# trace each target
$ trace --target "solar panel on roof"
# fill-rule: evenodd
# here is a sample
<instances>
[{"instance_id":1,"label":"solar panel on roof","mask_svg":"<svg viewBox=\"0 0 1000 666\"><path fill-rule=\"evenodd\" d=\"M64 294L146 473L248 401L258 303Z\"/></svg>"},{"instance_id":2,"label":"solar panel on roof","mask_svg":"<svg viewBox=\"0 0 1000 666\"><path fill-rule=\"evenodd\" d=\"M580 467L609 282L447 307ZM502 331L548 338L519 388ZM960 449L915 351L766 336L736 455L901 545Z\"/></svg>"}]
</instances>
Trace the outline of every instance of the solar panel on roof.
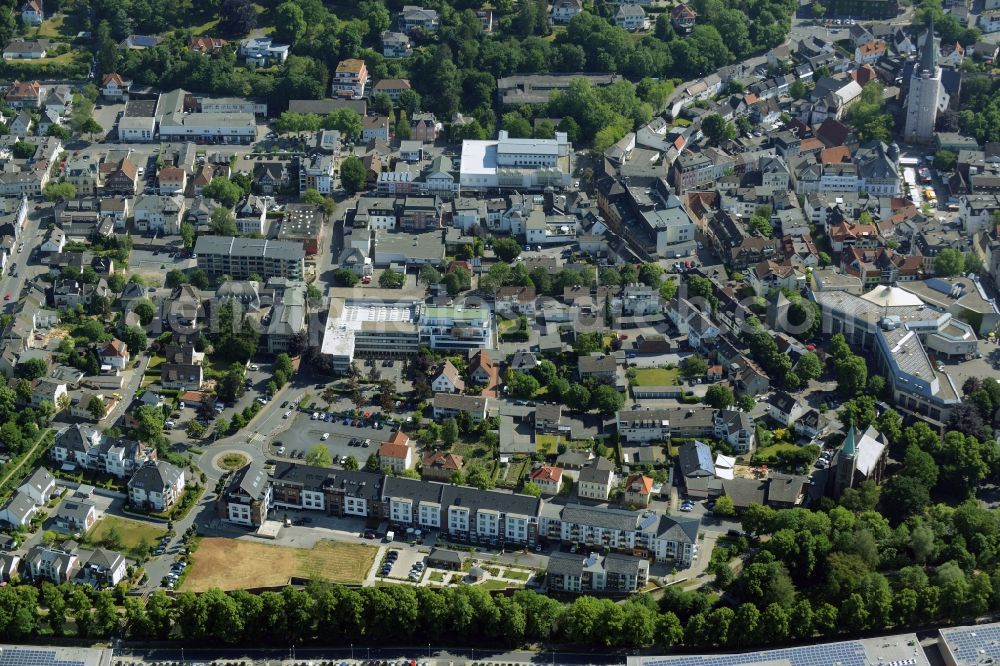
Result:
<instances>
[{"instance_id":1,"label":"solar panel on roof","mask_svg":"<svg viewBox=\"0 0 1000 666\"><path fill-rule=\"evenodd\" d=\"M749 664L787 660L793 666L867 666L863 645L854 641L838 643L813 646L806 646L765 651L734 654L701 656L695 655L675 658L651 659L644 662L644 666L740 666Z\"/></svg>"}]
</instances>

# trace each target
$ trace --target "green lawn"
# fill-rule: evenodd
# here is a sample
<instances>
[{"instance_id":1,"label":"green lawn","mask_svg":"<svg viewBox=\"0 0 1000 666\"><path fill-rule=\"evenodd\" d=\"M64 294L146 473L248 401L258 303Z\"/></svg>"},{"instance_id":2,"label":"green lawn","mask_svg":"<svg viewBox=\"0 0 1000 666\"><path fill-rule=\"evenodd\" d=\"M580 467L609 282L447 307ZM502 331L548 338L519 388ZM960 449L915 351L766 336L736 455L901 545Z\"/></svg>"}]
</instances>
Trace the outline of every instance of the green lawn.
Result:
<instances>
[{"instance_id":1,"label":"green lawn","mask_svg":"<svg viewBox=\"0 0 1000 666\"><path fill-rule=\"evenodd\" d=\"M214 30L217 26L219 22L218 17L196 26L192 26L190 29L193 35L198 36L204 35Z\"/></svg>"},{"instance_id":2,"label":"green lawn","mask_svg":"<svg viewBox=\"0 0 1000 666\"><path fill-rule=\"evenodd\" d=\"M635 370L634 386L675 386L679 385L679 370L675 368L671 369L661 368L641 368Z\"/></svg>"},{"instance_id":3,"label":"green lawn","mask_svg":"<svg viewBox=\"0 0 1000 666\"><path fill-rule=\"evenodd\" d=\"M559 443L564 441L562 437L556 435L546 434L537 434L535 437L537 452L543 455L553 455L557 453Z\"/></svg>"},{"instance_id":4,"label":"green lawn","mask_svg":"<svg viewBox=\"0 0 1000 666\"><path fill-rule=\"evenodd\" d=\"M516 570L508 570L503 571L503 577L514 580L522 581L526 581L530 578L531 574L529 572Z\"/></svg>"},{"instance_id":5,"label":"green lawn","mask_svg":"<svg viewBox=\"0 0 1000 666\"><path fill-rule=\"evenodd\" d=\"M222 359L214 355L206 355L204 366L206 378L212 378L221 379L229 370L232 366L233 362Z\"/></svg>"},{"instance_id":6,"label":"green lawn","mask_svg":"<svg viewBox=\"0 0 1000 666\"><path fill-rule=\"evenodd\" d=\"M157 525L117 517L108 515L97 522L87 536L88 541L98 545L111 529L115 529L120 536L123 548L128 551L132 551L142 545L155 546L157 541L166 533L165 529Z\"/></svg>"},{"instance_id":7,"label":"green lawn","mask_svg":"<svg viewBox=\"0 0 1000 666\"><path fill-rule=\"evenodd\" d=\"M782 452L798 451L801 447L797 445L785 442L780 442L757 450L754 455L754 459L761 458L768 458Z\"/></svg>"},{"instance_id":8,"label":"green lawn","mask_svg":"<svg viewBox=\"0 0 1000 666\"><path fill-rule=\"evenodd\" d=\"M68 39L73 36L65 32L65 14L58 14L45 20L38 28L35 36L40 39L49 39L53 40L60 39Z\"/></svg>"}]
</instances>

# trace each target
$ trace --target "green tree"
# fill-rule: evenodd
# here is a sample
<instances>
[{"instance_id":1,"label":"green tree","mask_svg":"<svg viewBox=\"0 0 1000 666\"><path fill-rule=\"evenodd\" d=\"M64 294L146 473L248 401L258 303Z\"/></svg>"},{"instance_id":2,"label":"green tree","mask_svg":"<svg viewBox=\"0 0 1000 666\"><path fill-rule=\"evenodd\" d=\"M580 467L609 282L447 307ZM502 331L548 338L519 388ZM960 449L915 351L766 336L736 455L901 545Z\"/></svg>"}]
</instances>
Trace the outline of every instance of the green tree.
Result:
<instances>
[{"instance_id":1,"label":"green tree","mask_svg":"<svg viewBox=\"0 0 1000 666\"><path fill-rule=\"evenodd\" d=\"M333 129L340 132L344 140L349 141L356 141L361 137L363 129L363 124L361 116L353 109L338 109L329 114L323 119L322 124L323 129Z\"/></svg>"},{"instance_id":2,"label":"green tree","mask_svg":"<svg viewBox=\"0 0 1000 666\"><path fill-rule=\"evenodd\" d=\"M239 201L243 194L242 189L228 178L221 176L215 176L208 185L204 186L202 190L203 195L216 201L226 208L233 208Z\"/></svg>"},{"instance_id":3,"label":"green tree","mask_svg":"<svg viewBox=\"0 0 1000 666\"><path fill-rule=\"evenodd\" d=\"M945 172L950 172L955 169L957 161L957 156L955 152L947 149L942 149L937 151L934 155L933 165L937 170Z\"/></svg>"},{"instance_id":4,"label":"green tree","mask_svg":"<svg viewBox=\"0 0 1000 666\"><path fill-rule=\"evenodd\" d=\"M427 284L435 284L441 281L442 275L435 267L430 264L424 264L420 269L418 276L418 281Z\"/></svg>"},{"instance_id":5,"label":"green tree","mask_svg":"<svg viewBox=\"0 0 1000 666\"><path fill-rule=\"evenodd\" d=\"M524 495L528 495L534 497L540 497L542 493L541 489L538 485L534 483L529 481L524 483L521 489L520 493Z\"/></svg>"},{"instance_id":6,"label":"green tree","mask_svg":"<svg viewBox=\"0 0 1000 666\"><path fill-rule=\"evenodd\" d=\"M446 446L450 446L457 441L459 432L457 421L453 418L446 418L441 425L441 439Z\"/></svg>"},{"instance_id":7,"label":"green tree","mask_svg":"<svg viewBox=\"0 0 1000 666\"><path fill-rule=\"evenodd\" d=\"M180 227L180 231L184 247L188 249L193 248L196 234L193 225L184 221Z\"/></svg>"},{"instance_id":8,"label":"green tree","mask_svg":"<svg viewBox=\"0 0 1000 666\"><path fill-rule=\"evenodd\" d=\"M807 352L801 355L795 366L795 371L803 380L816 380L822 375L822 363L817 355L812 352Z\"/></svg>"},{"instance_id":9,"label":"green tree","mask_svg":"<svg viewBox=\"0 0 1000 666\"><path fill-rule=\"evenodd\" d=\"M679 366L682 376L689 378L704 376L708 368L707 363L704 358L697 354L691 354L683 359Z\"/></svg>"},{"instance_id":10,"label":"green tree","mask_svg":"<svg viewBox=\"0 0 1000 666\"><path fill-rule=\"evenodd\" d=\"M73 184L66 182L49 182L44 189L44 196L47 201L54 202L62 200L76 199L76 188Z\"/></svg>"},{"instance_id":11,"label":"green tree","mask_svg":"<svg viewBox=\"0 0 1000 666\"><path fill-rule=\"evenodd\" d=\"M944 277L959 275L964 271L965 259L961 251L953 248L945 248L940 250L934 260L934 271L936 275Z\"/></svg>"},{"instance_id":12,"label":"green tree","mask_svg":"<svg viewBox=\"0 0 1000 666\"><path fill-rule=\"evenodd\" d=\"M770 238L774 234L773 226L768 218L763 216L753 215L747 226L748 233L760 235L765 238Z\"/></svg>"},{"instance_id":13,"label":"green tree","mask_svg":"<svg viewBox=\"0 0 1000 666\"><path fill-rule=\"evenodd\" d=\"M289 0L278 5L274 10L275 20L275 39L293 46L301 39L306 32L308 26L302 8L295 3Z\"/></svg>"},{"instance_id":14,"label":"green tree","mask_svg":"<svg viewBox=\"0 0 1000 666\"><path fill-rule=\"evenodd\" d=\"M717 145L724 140L731 140L736 138L736 130L732 123L727 121L717 114L710 114L703 119L702 124L702 132L711 145Z\"/></svg>"},{"instance_id":15,"label":"green tree","mask_svg":"<svg viewBox=\"0 0 1000 666\"><path fill-rule=\"evenodd\" d=\"M36 148L34 144L19 140L12 146L12 153L15 158L20 159L29 159L34 156Z\"/></svg>"},{"instance_id":16,"label":"green tree","mask_svg":"<svg viewBox=\"0 0 1000 666\"><path fill-rule=\"evenodd\" d=\"M789 86L789 93L792 98L796 100L803 99L806 95L806 86L801 80L797 79Z\"/></svg>"},{"instance_id":17,"label":"green tree","mask_svg":"<svg viewBox=\"0 0 1000 666\"><path fill-rule=\"evenodd\" d=\"M539 390L540 385L537 379L526 373L518 371L508 371L506 379L506 383L511 394L517 398L530 398Z\"/></svg>"},{"instance_id":18,"label":"green tree","mask_svg":"<svg viewBox=\"0 0 1000 666\"><path fill-rule=\"evenodd\" d=\"M16 373L17 376L31 381L45 376L48 372L48 366L45 361L39 358L32 358L16 365Z\"/></svg>"},{"instance_id":19,"label":"green tree","mask_svg":"<svg viewBox=\"0 0 1000 666\"><path fill-rule=\"evenodd\" d=\"M591 407L605 414L613 414L619 411L624 405L624 396L617 390L613 387L606 384L601 384L595 388L591 393Z\"/></svg>"},{"instance_id":20,"label":"green tree","mask_svg":"<svg viewBox=\"0 0 1000 666\"><path fill-rule=\"evenodd\" d=\"M735 515L735 506L732 499L728 496L724 495L718 498L712 510L713 514L724 517L730 517Z\"/></svg>"},{"instance_id":21,"label":"green tree","mask_svg":"<svg viewBox=\"0 0 1000 666\"><path fill-rule=\"evenodd\" d=\"M379 279L379 286L384 289L400 289L405 285L406 279L406 274L394 271L390 268L386 268L380 276Z\"/></svg>"},{"instance_id":22,"label":"green tree","mask_svg":"<svg viewBox=\"0 0 1000 666\"><path fill-rule=\"evenodd\" d=\"M158 439L162 436L164 425L164 419L163 412L158 408L152 405L143 405L138 408L135 413L137 424L135 428L135 434L139 441L146 442L154 441Z\"/></svg>"},{"instance_id":23,"label":"green tree","mask_svg":"<svg viewBox=\"0 0 1000 666\"><path fill-rule=\"evenodd\" d=\"M520 255L522 248L514 238L500 238L493 241L493 249L498 259L505 262L510 263Z\"/></svg>"},{"instance_id":24,"label":"green tree","mask_svg":"<svg viewBox=\"0 0 1000 666\"><path fill-rule=\"evenodd\" d=\"M107 407L103 399L97 396L93 396L87 406L87 410L96 422L101 420L107 415Z\"/></svg>"},{"instance_id":25,"label":"green tree","mask_svg":"<svg viewBox=\"0 0 1000 666\"><path fill-rule=\"evenodd\" d=\"M858 100L851 106L846 115L846 122L852 126L862 142L873 141L880 141L887 142L891 141L891 132L893 124L892 116L886 111L882 85L877 81L872 81L865 86Z\"/></svg>"},{"instance_id":26,"label":"green tree","mask_svg":"<svg viewBox=\"0 0 1000 666\"><path fill-rule=\"evenodd\" d=\"M334 284L339 287L353 287L359 282L360 278L353 270L346 268L341 268L334 271Z\"/></svg>"},{"instance_id":27,"label":"green tree","mask_svg":"<svg viewBox=\"0 0 1000 666\"><path fill-rule=\"evenodd\" d=\"M330 453L327 447L321 444L317 444L310 449L306 456L306 462L310 465L322 467L332 467L333 461Z\"/></svg>"},{"instance_id":28,"label":"green tree","mask_svg":"<svg viewBox=\"0 0 1000 666\"><path fill-rule=\"evenodd\" d=\"M213 234L224 236L236 236L238 232L235 217L231 211L223 207L219 207L211 212L209 225L210 229Z\"/></svg>"},{"instance_id":29,"label":"green tree","mask_svg":"<svg viewBox=\"0 0 1000 666\"><path fill-rule=\"evenodd\" d=\"M362 190L365 186L367 176L365 168L361 160L354 156L350 156L341 161L340 174L341 182L345 190L352 195Z\"/></svg>"},{"instance_id":30,"label":"green tree","mask_svg":"<svg viewBox=\"0 0 1000 666\"><path fill-rule=\"evenodd\" d=\"M703 402L717 409L726 409L735 404L735 397L733 391L726 385L717 383L708 387Z\"/></svg>"}]
</instances>

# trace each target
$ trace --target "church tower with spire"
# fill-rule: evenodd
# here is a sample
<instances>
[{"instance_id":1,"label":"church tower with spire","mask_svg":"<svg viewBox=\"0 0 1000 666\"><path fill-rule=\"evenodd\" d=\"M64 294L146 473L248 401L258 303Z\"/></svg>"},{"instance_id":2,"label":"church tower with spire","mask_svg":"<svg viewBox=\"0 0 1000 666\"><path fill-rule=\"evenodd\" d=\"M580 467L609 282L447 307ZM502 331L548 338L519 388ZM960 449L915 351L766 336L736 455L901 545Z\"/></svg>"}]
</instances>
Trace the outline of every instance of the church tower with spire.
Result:
<instances>
[{"instance_id":1,"label":"church tower with spire","mask_svg":"<svg viewBox=\"0 0 1000 666\"><path fill-rule=\"evenodd\" d=\"M914 143L929 142L933 140L937 115L947 108L949 99L941 80L941 69L938 63L938 42L935 38L932 21L925 36L918 61L915 63L909 84L906 108L906 119L904 133L905 141Z\"/></svg>"},{"instance_id":2,"label":"church tower with spire","mask_svg":"<svg viewBox=\"0 0 1000 666\"><path fill-rule=\"evenodd\" d=\"M857 433L854 425L851 425L841 449L836 455L833 473L834 479L833 496L839 499L847 489L853 487L855 478L857 449Z\"/></svg>"}]
</instances>

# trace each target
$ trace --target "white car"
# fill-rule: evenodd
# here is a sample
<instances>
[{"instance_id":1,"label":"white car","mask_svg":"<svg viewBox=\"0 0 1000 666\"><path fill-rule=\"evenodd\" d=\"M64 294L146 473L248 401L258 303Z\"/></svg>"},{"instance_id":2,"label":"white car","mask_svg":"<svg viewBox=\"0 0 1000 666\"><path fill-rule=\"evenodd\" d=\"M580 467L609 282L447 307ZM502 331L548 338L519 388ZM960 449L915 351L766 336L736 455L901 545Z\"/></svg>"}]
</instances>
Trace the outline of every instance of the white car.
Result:
<instances>
[{"instance_id":1,"label":"white car","mask_svg":"<svg viewBox=\"0 0 1000 666\"><path fill-rule=\"evenodd\" d=\"M285 448L284 446L280 446L276 448L276 452L280 455L284 454L285 452Z\"/></svg>"},{"instance_id":2,"label":"white car","mask_svg":"<svg viewBox=\"0 0 1000 666\"><path fill-rule=\"evenodd\" d=\"M319 416L318 412L313 412L311 416L311 420L316 420L320 417Z\"/></svg>"},{"instance_id":3,"label":"white car","mask_svg":"<svg viewBox=\"0 0 1000 666\"><path fill-rule=\"evenodd\" d=\"M249 370L253 371L257 371L259 370L259 366L255 364L250 364L248 367Z\"/></svg>"},{"instance_id":4,"label":"white car","mask_svg":"<svg viewBox=\"0 0 1000 666\"><path fill-rule=\"evenodd\" d=\"M291 417L290 416L292 412L290 411L286 411L284 414L283 418L287 419Z\"/></svg>"},{"instance_id":5,"label":"white car","mask_svg":"<svg viewBox=\"0 0 1000 666\"><path fill-rule=\"evenodd\" d=\"M324 433L321 438L322 441L325 441L329 439L330 433Z\"/></svg>"}]
</instances>

